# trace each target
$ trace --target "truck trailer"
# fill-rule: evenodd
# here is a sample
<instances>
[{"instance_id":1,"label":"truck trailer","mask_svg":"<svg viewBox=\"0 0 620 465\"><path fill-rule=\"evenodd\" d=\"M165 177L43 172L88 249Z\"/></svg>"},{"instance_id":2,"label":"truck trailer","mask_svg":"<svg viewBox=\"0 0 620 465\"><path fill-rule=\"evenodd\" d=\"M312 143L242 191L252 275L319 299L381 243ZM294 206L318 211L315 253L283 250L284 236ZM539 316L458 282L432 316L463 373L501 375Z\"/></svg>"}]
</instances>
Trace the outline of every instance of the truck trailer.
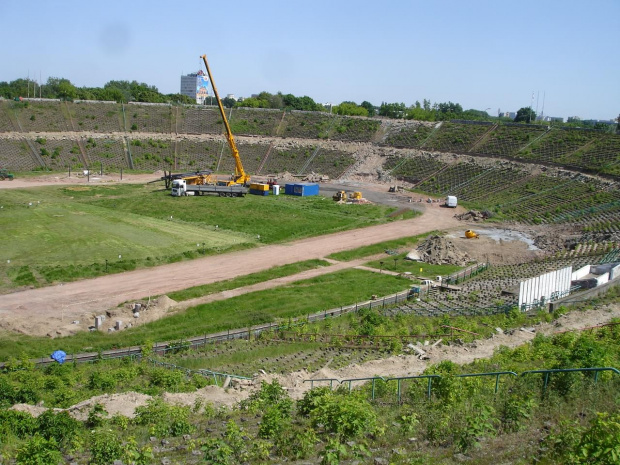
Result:
<instances>
[{"instance_id":1,"label":"truck trailer","mask_svg":"<svg viewBox=\"0 0 620 465\"><path fill-rule=\"evenodd\" d=\"M244 197L248 192L248 188L242 185L237 184L229 185L188 185L186 179L176 179L172 181L171 196L180 196L212 194L216 194L222 197Z\"/></svg>"}]
</instances>

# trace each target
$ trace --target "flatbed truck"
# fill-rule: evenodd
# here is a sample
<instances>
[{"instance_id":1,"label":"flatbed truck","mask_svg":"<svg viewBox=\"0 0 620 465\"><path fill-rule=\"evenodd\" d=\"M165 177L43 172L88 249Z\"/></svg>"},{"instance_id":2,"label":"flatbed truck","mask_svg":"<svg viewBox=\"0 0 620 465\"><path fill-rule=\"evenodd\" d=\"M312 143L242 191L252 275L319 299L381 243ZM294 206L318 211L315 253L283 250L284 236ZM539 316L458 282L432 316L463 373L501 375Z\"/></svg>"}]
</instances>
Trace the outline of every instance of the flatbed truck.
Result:
<instances>
[{"instance_id":1,"label":"flatbed truck","mask_svg":"<svg viewBox=\"0 0 620 465\"><path fill-rule=\"evenodd\" d=\"M176 179L172 181L171 196L180 196L214 194L218 195L221 197L243 197L249 192L248 188L240 184L226 185L188 185L186 179Z\"/></svg>"}]
</instances>

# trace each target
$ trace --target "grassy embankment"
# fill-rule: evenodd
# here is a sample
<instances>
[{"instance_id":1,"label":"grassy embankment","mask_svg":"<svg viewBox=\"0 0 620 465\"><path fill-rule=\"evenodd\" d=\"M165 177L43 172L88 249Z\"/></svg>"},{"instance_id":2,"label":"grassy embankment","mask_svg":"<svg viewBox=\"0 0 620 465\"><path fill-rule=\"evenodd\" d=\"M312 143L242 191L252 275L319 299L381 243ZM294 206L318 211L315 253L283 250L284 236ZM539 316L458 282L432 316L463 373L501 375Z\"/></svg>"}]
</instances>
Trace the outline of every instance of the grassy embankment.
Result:
<instances>
[{"instance_id":1,"label":"grassy embankment","mask_svg":"<svg viewBox=\"0 0 620 465\"><path fill-rule=\"evenodd\" d=\"M5 360L9 357L24 355L30 357L48 356L52 351L61 348L68 353L79 353L84 351L141 345L151 342L173 341L229 329L243 328L262 323L284 320L369 299L372 294L385 295L406 290L411 281L403 278L354 269L350 269L296 282L273 289L245 294L229 299L196 306L157 321L115 333L83 333L60 339L38 338L6 333L0 342L0 360Z\"/></svg>"}]
</instances>

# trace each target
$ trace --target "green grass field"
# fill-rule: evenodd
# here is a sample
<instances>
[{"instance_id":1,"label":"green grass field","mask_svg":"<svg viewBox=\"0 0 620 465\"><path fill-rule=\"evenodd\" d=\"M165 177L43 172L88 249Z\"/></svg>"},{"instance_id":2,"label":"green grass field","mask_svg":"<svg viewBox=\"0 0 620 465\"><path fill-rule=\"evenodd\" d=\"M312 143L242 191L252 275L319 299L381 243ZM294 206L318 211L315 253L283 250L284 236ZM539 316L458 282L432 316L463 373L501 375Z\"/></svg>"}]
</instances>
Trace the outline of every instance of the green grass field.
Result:
<instances>
[{"instance_id":1,"label":"green grass field","mask_svg":"<svg viewBox=\"0 0 620 465\"><path fill-rule=\"evenodd\" d=\"M402 219L388 216L396 209L377 205L339 205L323 197L302 197L280 196L261 197L249 195L244 198L223 198L212 196L173 198L159 186L148 185L121 185L55 186L3 191L0 212L0 227L3 233L3 245L0 255L0 293L26 286L35 287L172 262L254 246L259 243L277 243Z\"/></svg>"}]
</instances>

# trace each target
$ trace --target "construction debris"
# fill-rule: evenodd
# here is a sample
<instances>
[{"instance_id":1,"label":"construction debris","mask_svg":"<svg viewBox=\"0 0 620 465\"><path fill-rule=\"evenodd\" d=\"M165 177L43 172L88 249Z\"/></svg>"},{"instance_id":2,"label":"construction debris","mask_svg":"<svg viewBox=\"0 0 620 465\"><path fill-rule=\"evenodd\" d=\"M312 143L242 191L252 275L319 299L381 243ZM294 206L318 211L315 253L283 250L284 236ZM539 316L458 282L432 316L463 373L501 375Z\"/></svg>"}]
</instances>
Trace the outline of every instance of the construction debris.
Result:
<instances>
[{"instance_id":1,"label":"construction debris","mask_svg":"<svg viewBox=\"0 0 620 465\"><path fill-rule=\"evenodd\" d=\"M455 218L462 221L472 221L476 222L483 221L487 219L491 216L490 212L485 211L481 212L476 210L467 211L469 212L454 215Z\"/></svg>"},{"instance_id":2,"label":"construction debris","mask_svg":"<svg viewBox=\"0 0 620 465\"><path fill-rule=\"evenodd\" d=\"M467 254L456 249L453 243L445 238L438 235L431 235L417 247L417 251L419 252L421 259L424 263L435 264L449 264L461 266L465 266L470 260Z\"/></svg>"}]
</instances>

